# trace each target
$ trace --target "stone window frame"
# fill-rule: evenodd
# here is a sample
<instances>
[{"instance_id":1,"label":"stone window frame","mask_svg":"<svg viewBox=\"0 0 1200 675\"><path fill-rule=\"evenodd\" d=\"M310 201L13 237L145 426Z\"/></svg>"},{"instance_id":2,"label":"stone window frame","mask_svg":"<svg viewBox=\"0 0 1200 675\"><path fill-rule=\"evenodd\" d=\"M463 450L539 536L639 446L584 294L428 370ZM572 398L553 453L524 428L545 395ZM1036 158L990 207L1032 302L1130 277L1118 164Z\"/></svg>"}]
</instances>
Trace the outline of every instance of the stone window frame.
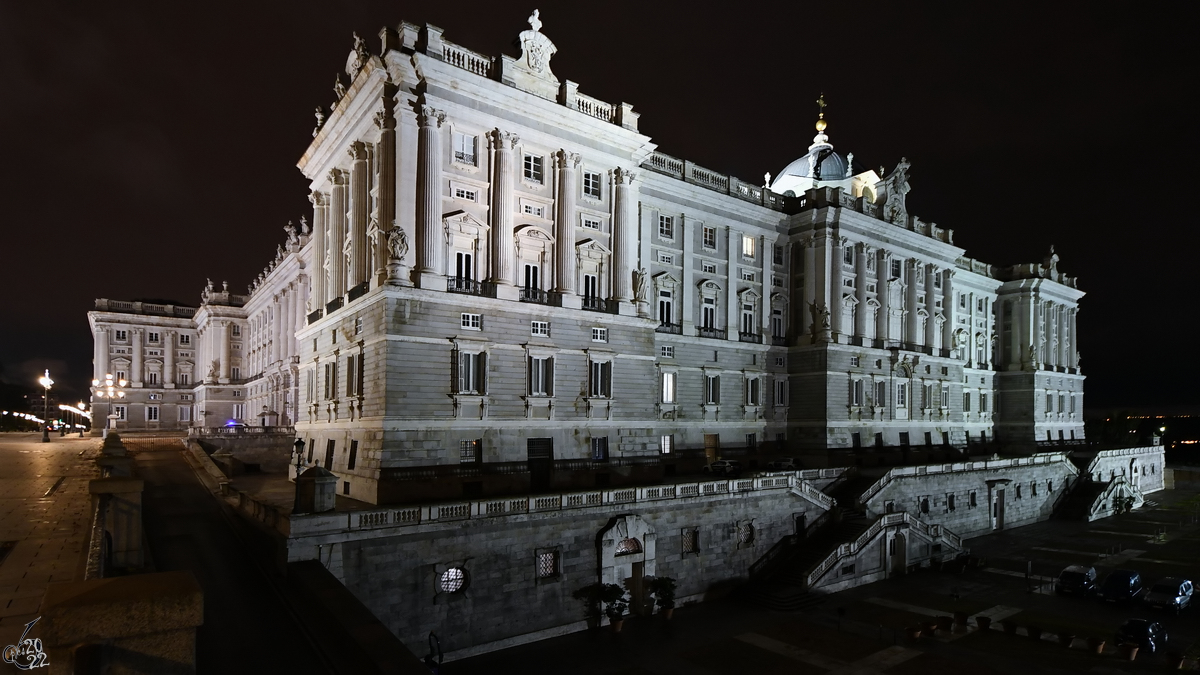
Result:
<instances>
[{"instance_id":1,"label":"stone window frame","mask_svg":"<svg viewBox=\"0 0 1200 675\"><path fill-rule=\"evenodd\" d=\"M719 331L724 323L722 311L723 307L722 298L724 288L714 280L704 279L698 285L697 301L698 319L697 326L703 327ZM705 300L713 300L713 325L705 326L703 321Z\"/></svg>"},{"instance_id":2,"label":"stone window frame","mask_svg":"<svg viewBox=\"0 0 1200 675\"><path fill-rule=\"evenodd\" d=\"M522 163L521 180L527 184L540 188L545 185L546 173L545 169L546 167L545 155L530 151L522 148ZM537 174L535 178L533 174Z\"/></svg>"},{"instance_id":3,"label":"stone window frame","mask_svg":"<svg viewBox=\"0 0 1200 675\"><path fill-rule=\"evenodd\" d=\"M701 225L701 241L703 249L712 251L716 251L718 247L717 230L717 226L707 225Z\"/></svg>"},{"instance_id":4,"label":"stone window frame","mask_svg":"<svg viewBox=\"0 0 1200 675\"><path fill-rule=\"evenodd\" d=\"M479 134L472 134L452 124L450 130L450 138L451 142L450 157L451 165L479 169L480 150ZM469 157L459 147L458 138L470 139L471 151Z\"/></svg>"},{"instance_id":5,"label":"stone window frame","mask_svg":"<svg viewBox=\"0 0 1200 675\"><path fill-rule=\"evenodd\" d=\"M471 587L471 573L467 570L465 561L435 565L433 571L433 589L435 593L435 602L438 597L449 596L461 596L466 594ZM456 569L458 574L453 574Z\"/></svg>"},{"instance_id":6,"label":"stone window frame","mask_svg":"<svg viewBox=\"0 0 1200 675\"><path fill-rule=\"evenodd\" d=\"M555 372L558 350L553 348L537 347L527 344L525 353L526 378L525 399L552 400L555 396ZM543 388L549 390L544 393L532 393L533 378L532 365L533 360L547 361L547 367L546 381Z\"/></svg>"},{"instance_id":7,"label":"stone window frame","mask_svg":"<svg viewBox=\"0 0 1200 675\"><path fill-rule=\"evenodd\" d=\"M701 529L698 525L681 528L680 546L681 556L699 556L701 552ZM691 546L689 547L688 534L690 534Z\"/></svg>"},{"instance_id":8,"label":"stone window frame","mask_svg":"<svg viewBox=\"0 0 1200 675\"><path fill-rule=\"evenodd\" d=\"M615 353L592 350L585 350L587 358L587 399L610 400L614 399L613 388ZM603 371L599 385L600 393L594 393L597 387L595 367L599 366L602 371L607 364L607 380L605 381Z\"/></svg>"},{"instance_id":9,"label":"stone window frame","mask_svg":"<svg viewBox=\"0 0 1200 675\"><path fill-rule=\"evenodd\" d=\"M659 358L675 358L675 347L672 345L660 345L659 350Z\"/></svg>"},{"instance_id":10,"label":"stone window frame","mask_svg":"<svg viewBox=\"0 0 1200 675\"><path fill-rule=\"evenodd\" d=\"M463 312L460 316L460 325L463 330L480 331L482 330L482 313L475 313Z\"/></svg>"},{"instance_id":11,"label":"stone window frame","mask_svg":"<svg viewBox=\"0 0 1200 675\"><path fill-rule=\"evenodd\" d=\"M604 177L602 172L584 169L580 174L580 188L582 197L598 202L603 201L603 189ZM589 192L589 182L595 186L595 193ZM589 181L589 179L594 176L594 180Z\"/></svg>"},{"instance_id":12,"label":"stone window frame","mask_svg":"<svg viewBox=\"0 0 1200 675\"><path fill-rule=\"evenodd\" d=\"M661 324L661 303L665 296L661 295L665 292L670 293L670 324L677 325L681 323L678 318L682 309L680 302L678 302L680 285L679 280L667 272L661 272L653 276L656 303L653 309L659 317Z\"/></svg>"},{"instance_id":13,"label":"stone window frame","mask_svg":"<svg viewBox=\"0 0 1200 675\"><path fill-rule=\"evenodd\" d=\"M743 404L747 412L753 411L763 407L765 373L760 372L748 371L743 371ZM756 393L757 395L753 397L751 395Z\"/></svg>"},{"instance_id":14,"label":"stone window frame","mask_svg":"<svg viewBox=\"0 0 1200 675\"><path fill-rule=\"evenodd\" d=\"M676 240L676 217L673 215L664 214L660 212L658 215L657 232L657 238L660 240L674 243Z\"/></svg>"}]
</instances>

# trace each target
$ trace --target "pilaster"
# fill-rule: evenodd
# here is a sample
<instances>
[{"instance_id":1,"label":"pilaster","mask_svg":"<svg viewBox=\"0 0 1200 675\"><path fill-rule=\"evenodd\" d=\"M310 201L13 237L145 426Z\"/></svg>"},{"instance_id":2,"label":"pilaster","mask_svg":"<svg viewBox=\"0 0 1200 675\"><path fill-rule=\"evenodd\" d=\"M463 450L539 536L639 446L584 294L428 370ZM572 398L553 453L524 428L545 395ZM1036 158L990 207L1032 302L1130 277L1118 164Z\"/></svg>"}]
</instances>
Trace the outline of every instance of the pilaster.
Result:
<instances>
[{"instance_id":1,"label":"pilaster","mask_svg":"<svg viewBox=\"0 0 1200 675\"><path fill-rule=\"evenodd\" d=\"M367 228L369 213L370 198L368 192L368 158L366 145L362 142L353 142L348 149L348 154L351 160L349 214L350 212L350 255L351 265L349 286L354 287L369 279L368 261L369 255L367 237Z\"/></svg>"},{"instance_id":2,"label":"pilaster","mask_svg":"<svg viewBox=\"0 0 1200 675\"><path fill-rule=\"evenodd\" d=\"M441 184L442 162L442 142L440 129L446 118L444 111L422 105L418 118L419 128L418 151L418 190L419 247L420 255L417 266L420 277L420 287L445 291L444 280L445 264L443 258L446 246L441 228L442 205Z\"/></svg>"}]
</instances>

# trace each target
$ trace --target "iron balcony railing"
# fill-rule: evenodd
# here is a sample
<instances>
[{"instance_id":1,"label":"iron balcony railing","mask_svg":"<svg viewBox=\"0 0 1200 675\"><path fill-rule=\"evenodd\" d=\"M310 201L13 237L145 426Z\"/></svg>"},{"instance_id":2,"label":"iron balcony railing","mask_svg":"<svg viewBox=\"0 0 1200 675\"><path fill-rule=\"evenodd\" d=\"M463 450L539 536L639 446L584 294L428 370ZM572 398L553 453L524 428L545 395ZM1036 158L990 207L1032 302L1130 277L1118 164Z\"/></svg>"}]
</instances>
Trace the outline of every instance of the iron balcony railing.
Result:
<instances>
[{"instance_id":1,"label":"iron balcony railing","mask_svg":"<svg viewBox=\"0 0 1200 675\"><path fill-rule=\"evenodd\" d=\"M311 324L323 317L323 310L319 308L312 312L307 315L307 323Z\"/></svg>"},{"instance_id":2,"label":"iron balcony railing","mask_svg":"<svg viewBox=\"0 0 1200 675\"><path fill-rule=\"evenodd\" d=\"M659 333L674 334L678 335L682 334L682 325L668 322L662 322L655 330Z\"/></svg>"},{"instance_id":3,"label":"iron balcony railing","mask_svg":"<svg viewBox=\"0 0 1200 675\"><path fill-rule=\"evenodd\" d=\"M698 337L718 339L726 339L726 330L702 326L697 328Z\"/></svg>"},{"instance_id":4,"label":"iron balcony railing","mask_svg":"<svg viewBox=\"0 0 1200 675\"><path fill-rule=\"evenodd\" d=\"M772 346L787 346L787 336L772 335Z\"/></svg>"},{"instance_id":5,"label":"iron balcony railing","mask_svg":"<svg viewBox=\"0 0 1200 675\"><path fill-rule=\"evenodd\" d=\"M762 338L761 334L744 332L739 331L739 342L762 344Z\"/></svg>"},{"instance_id":6,"label":"iron balcony railing","mask_svg":"<svg viewBox=\"0 0 1200 675\"><path fill-rule=\"evenodd\" d=\"M369 282L364 282L355 286L348 291L347 298L347 302L352 302L366 294L369 289Z\"/></svg>"},{"instance_id":7,"label":"iron balcony railing","mask_svg":"<svg viewBox=\"0 0 1200 675\"><path fill-rule=\"evenodd\" d=\"M495 297L494 285L465 277L452 276L447 278L447 292L487 297Z\"/></svg>"},{"instance_id":8,"label":"iron balcony railing","mask_svg":"<svg viewBox=\"0 0 1200 675\"><path fill-rule=\"evenodd\" d=\"M611 308L607 300L602 298L587 296L582 297L582 309L590 311L608 313L612 313L612 309L615 308L615 302Z\"/></svg>"},{"instance_id":9,"label":"iron balcony railing","mask_svg":"<svg viewBox=\"0 0 1200 675\"><path fill-rule=\"evenodd\" d=\"M341 308L344 304L342 297L337 297L327 303L325 309L327 315Z\"/></svg>"},{"instance_id":10,"label":"iron balcony railing","mask_svg":"<svg viewBox=\"0 0 1200 675\"><path fill-rule=\"evenodd\" d=\"M549 304L550 298L549 293L541 289L526 287L520 288L519 301L523 302L539 304Z\"/></svg>"}]
</instances>

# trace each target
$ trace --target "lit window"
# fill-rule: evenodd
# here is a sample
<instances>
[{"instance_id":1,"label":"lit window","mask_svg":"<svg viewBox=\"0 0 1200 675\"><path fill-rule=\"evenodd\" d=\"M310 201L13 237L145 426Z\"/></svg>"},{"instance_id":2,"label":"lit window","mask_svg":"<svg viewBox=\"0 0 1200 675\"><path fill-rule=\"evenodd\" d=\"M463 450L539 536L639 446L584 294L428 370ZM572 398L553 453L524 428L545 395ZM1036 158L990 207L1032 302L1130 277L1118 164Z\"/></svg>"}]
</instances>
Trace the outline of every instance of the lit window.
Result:
<instances>
[{"instance_id":1,"label":"lit window","mask_svg":"<svg viewBox=\"0 0 1200 675\"><path fill-rule=\"evenodd\" d=\"M117 417L118 420L123 421L127 419L127 410L126 406L120 405L122 406L113 406L113 412Z\"/></svg>"},{"instance_id":2,"label":"lit window","mask_svg":"<svg viewBox=\"0 0 1200 675\"><path fill-rule=\"evenodd\" d=\"M544 158L540 156L529 154L525 154L523 163L524 169L524 178L529 181L540 184L543 182L543 170Z\"/></svg>"},{"instance_id":3,"label":"lit window","mask_svg":"<svg viewBox=\"0 0 1200 675\"><path fill-rule=\"evenodd\" d=\"M671 372L662 373L661 382L661 401L664 403L675 403L676 399L676 374Z\"/></svg>"},{"instance_id":4,"label":"lit window","mask_svg":"<svg viewBox=\"0 0 1200 675\"><path fill-rule=\"evenodd\" d=\"M660 452L664 454L670 454L674 449L673 435L663 435L660 439Z\"/></svg>"},{"instance_id":5,"label":"lit window","mask_svg":"<svg viewBox=\"0 0 1200 675\"><path fill-rule=\"evenodd\" d=\"M454 151L454 157L455 161L471 165L475 165L476 161L475 150L475 144L476 140L475 136L455 132L453 135Z\"/></svg>"},{"instance_id":6,"label":"lit window","mask_svg":"<svg viewBox=\"0 0 1200 675\"><path fill-rule=\"evenodd\" d=\"M584 172L583 177L583 191L585 196L590 198L597 199L601 199L601 174L596 172Z\"/></svg>"},{"instance_id":7,"label":"lit window","mask_svg":"<svg viewBox=\"0 0 1200 675\"><path fill-rule=\"evenodd\" d=\"M482 439L474 439L472 440L464 440L460 441L460 463L475 463L481 461L481 453Z\"/></svg>"},{"instance_id":8,"label":"lit window","mask_svg":"<svg viewBox=\"0 0 1200 675\"><path fill-rule=\"evenodd\" d=\"M681 533L682 547L683 554L694 554L699 552L699 532L698 528L684 528Z\"/></svg>"},{"instance_id":9,"label":"lit window","mask_svg":"<svg viewBox=\"0 0 1200 675\"><path fill-rule=\"evenodd\" d=\"M742 240L742 257L753 258L755 254L755 241L753 237L743 235Z\"/></svg>"},{"instance_id":10,"label":"lit window","mask_svg":"<svg viewBox=\"0 0 1200 675\"><path fill-rule=\"evenodd\" d=\"M531 335L548 337L550 334L550 326L549 322L543 321L531 321Z\"/></svg>"},{"instance_id":11,"label":"lit window","mask_svg":"<svg viewBox=\"0 0 1200 675\"><path fill-rule=\"evenodd\" d=\"M440 576L439 584L441 592L448 593L456 593L465 590L467 583L467 576L464 569L456 567L452 567L443 572Z\"/></svg>"},{"instance_id":12,"label":"lit window","mask_svg":"<svg viewBox=\"0 0 1200 675\"><path fill-rule=\"evenodd\" d=\"M702 235L703 247L710 249L716 249L716 227L704 226L702 229Z\"/></svg>"},{"instance_id":13,"label":"lit window","mask_svg":"<svg viewBox=\"0 0 1200 675\"><path fill-rule=\"evenodd\" d=\"M461 313L461 328L469 330L481 330L481 314L473 313Z\"/></svg>"},{"instance_id":14,"label":"lit window","mask_svg":"<svg viewBox=\"0 0 1200 675\"><path fill-rule=\"evenodd\" d=\"M608 342L608 329L601 327L593 327L591 330L593 342L606 343Z\"/></svg>"}]
</instances>

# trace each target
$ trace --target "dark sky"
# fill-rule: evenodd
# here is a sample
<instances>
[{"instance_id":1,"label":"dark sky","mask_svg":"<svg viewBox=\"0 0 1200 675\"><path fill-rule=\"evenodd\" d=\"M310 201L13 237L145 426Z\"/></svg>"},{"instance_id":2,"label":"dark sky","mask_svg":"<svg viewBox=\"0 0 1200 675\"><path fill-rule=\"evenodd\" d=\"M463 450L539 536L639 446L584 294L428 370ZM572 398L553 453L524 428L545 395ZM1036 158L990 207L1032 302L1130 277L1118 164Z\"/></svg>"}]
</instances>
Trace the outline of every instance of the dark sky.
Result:
<instances>
[{"instance_id":1,"label":"dark sky","mask_svg":"<svg viewBox=\"0 0 1200 675\"><path fill-rule=\"evenodd\" d=\"M575 2L368 2L364 1L59 3L0 0L0 224L0 283L0 379L25 383L46 366L65 388L83 389L91 376L91 343L85 315L94 298L171 298L194 305L207 276L242 290L272 256L286 222L308 211L306 182L294 165L311 139L314 106L329 104L356 30L377 52L379 28L405 20L442 26L446 39L484 54L519 53L512 43L535 5L558 51L551 68L600 100L631 102L659 150L756 183L804 153L813 135L814 99L825 92L830 141L862 168L912 161L909 212L955 230L955 241L975 258L1002 265L1042 260L1052 243L1086 292L1079 321L1088 407L1200 403L1200 360L1174 356L1196 330L1195 189L1183 161L1196 146L1196 125L1185 117L1184 99L1196 95L1192 21L1168 4L1050 3L1041 4L804 2L773 3Z\"/></svg>"}]
</instances>

